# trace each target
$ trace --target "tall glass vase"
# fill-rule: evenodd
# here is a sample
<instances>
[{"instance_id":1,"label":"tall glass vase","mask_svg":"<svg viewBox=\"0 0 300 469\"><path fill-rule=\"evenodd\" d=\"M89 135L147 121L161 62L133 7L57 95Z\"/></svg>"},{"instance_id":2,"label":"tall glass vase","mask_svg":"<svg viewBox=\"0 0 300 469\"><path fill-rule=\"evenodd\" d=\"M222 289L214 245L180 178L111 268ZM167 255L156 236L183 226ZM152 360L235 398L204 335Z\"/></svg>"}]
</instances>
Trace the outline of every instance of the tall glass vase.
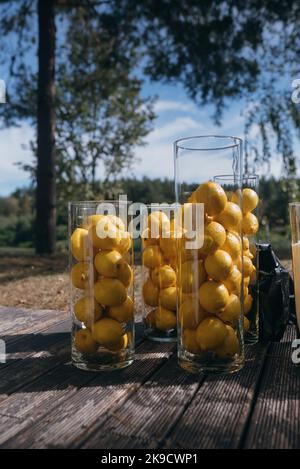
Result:
<instances>
[{"instance_id":1,"label":"tall glass vase","mask_svg":"<svg viewBox=\"0 0 300 469\"><path fill-rule=\"evenodd\" d=\"M176 201L181 204L183 215L183 237L179 242L178 255L178 356L181 367L192 372L219 373L238 371L244 365L243 312L243 288L242 221L243 217L240 200L232 203L230 195L233 191L239 194L242 188L242 141L236 137L201 136L182 139L175 142L175 179ZM230 187L223 182L215 183L215 178L223 174L233 175ZM186 218L191 229L191 237L186 225Z\"/></svg>"},{"instance_id":2,"label":"tall glass vase","mask_svg":"<svg viewBox=\"0 0 300 469\"><path fill-rule=\"evenodd\" d=\"M72 321L72 363L80 369L93 370L108 370L122 368L132 363L134 350L134 302L133 279L133 248L132 237L128 229L127 203L103 201L101 202L77 202L69 204L69 242L70 264L70 282L71 286L70 305Z\"/></svg>"}]
</instances>

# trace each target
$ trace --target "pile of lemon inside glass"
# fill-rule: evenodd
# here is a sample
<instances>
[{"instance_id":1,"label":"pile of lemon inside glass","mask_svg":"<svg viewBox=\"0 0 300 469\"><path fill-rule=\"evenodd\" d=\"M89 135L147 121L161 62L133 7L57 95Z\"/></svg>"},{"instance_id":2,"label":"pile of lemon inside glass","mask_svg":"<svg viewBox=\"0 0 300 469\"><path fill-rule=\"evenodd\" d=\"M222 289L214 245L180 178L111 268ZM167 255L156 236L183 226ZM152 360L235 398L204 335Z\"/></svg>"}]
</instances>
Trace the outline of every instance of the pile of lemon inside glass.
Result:
<instances>
[{"instance_id":1,"label":"pile of lemon inside glass","mask_svg":"<svg viewBox=\"0 0 300 469\"><path fill-rule=\"evenodd\" d=\"M71 280L74 287L85 292L74 304L74 313L80 325L74 336L74 346L82 353L93 354L97 352L99 347L104 348L111 352L118 352L125 349L129 346L132 339L130 332L126 332L126 325L133 320L134 312L133 300L129 294L133 281L133 273L131 265L131 256L132 238L125 228L123 221L118 217L110 215L90 215L83 226L75 229L71 236L71 252L75 262L71 270ZM101 235L101 230L105 230L106 236Z\"/></svg>"},{"instance_id":2,"label":"pile of lemon inside glass","mask_svg":"<svg viewBox=\"0 0 300 469\"><path fill-rule=\"evenodd\" d=\"M250 249L249 237L255 235L258 229L258 220L252 212L257 207L258 197L255 191L246 187L241 194L237 192L226 194L221 186L213 182L208 182L199 186L190 197L184 209L194 203L203 203L205 214L204 237L202 248L195 250L189 250L185 248L186 239L183 231L179 241L180 257L180 268L176 270L176 252L178 245L171 220L170 238L144 238L143 263L149 270L148 278L143 286L143 296L146 304L155 308L147 314L146 321L148 326L165 332L176 327L176 316L175 316L177 293L179 297L179 321L181 328L182 347L190 353L199 354L210 351L221 357L230 357L239 352L239 343L236 330L240 317L241 306L240 301L242 270L244 268L243 298L244 302L244 327L246 331L250 328L247 316L252 307L253 298L249 292L249 283L255 283L256 270L252 260L254 256ZM165 220L165 214L158 212L151 214L161 226ZM244 198L241 209L241 198ZM243 232L243 244L241 238Z\"/></svg>"}]
</instances>

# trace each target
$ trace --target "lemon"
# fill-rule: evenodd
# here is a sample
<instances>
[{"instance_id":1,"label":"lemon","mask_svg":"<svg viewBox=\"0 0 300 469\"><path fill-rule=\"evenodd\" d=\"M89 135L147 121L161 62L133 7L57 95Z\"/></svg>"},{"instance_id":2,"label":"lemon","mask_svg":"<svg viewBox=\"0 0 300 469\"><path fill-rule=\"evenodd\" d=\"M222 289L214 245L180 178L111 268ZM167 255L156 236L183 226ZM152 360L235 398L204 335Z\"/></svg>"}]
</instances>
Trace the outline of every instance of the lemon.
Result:
<instances>
[{"instance_id":1,"label":"lemon","mask_svg":"<svg viewBox=\"0 0 300 469\"><path fill-rule=\"evenodd\" d=\"M245 316L243 321L244 331L247 332L248 332L250 328L250 323L249 321Z\"/></svg>"},{"instance_id":2,"label":"lemon","mask_svg":"<svg viewBox=\"0 0 300 469\"><path fill-rule=\"evenodd\" d=\"M132 300L128 295L127 298L124 303L121 304L121 305L110 307L108 313L109 317L113 318L119 322L125 322L125 323L132 320L134 315L134 304Z\"/></svg>"},{"instance_id":3,"label":"lemon","mask_svg":"<svg viewBox=\"0 0 300 469\"><path fill-rule=\"evenodd\" d=\"M227 289L223 283L219 283L214 281L209 281L202 284L199 291L199 298L200 304L206 311L210 313L215 314L219 313L225 307L228 302L229 298L229 294Z\"/></svg>"},{"instance_id":4,"label":"lemon","mask_svg":"<svg viewBox=\"0 0 300 469\"><path fill-rule=\"evenodd\" d=\"M244 300L244 314L247 315L251 310L253 302L253 299L251 295L249 294L247 294Z\"/></svg>"},{"instance_id":5,"label":"lemon","mask_svg":"<svg viewBox=\"0 0 300 469\"><path fill-rule=\"evenodd\" d=\"M209 254L222 247L226 240L226 231L224 227L219 223L215 221L211 221L204 225L204 235L203 246L199 250L200 253L205 255Z\"/></svg>"},{"instance_id":6,"label":"lemon","mask_svg":"<svg viewBox=\"0 0 300 469\"><path fill-rule=\"evenodd\" d=\"M145 320L147 327L154 328L152 329L156 328L155 317L155 310L153 310L149 312L146 317Z\"/></svg>"},{"instance_id":7,"label":"lemon","mask_svg":"<svg viewBox=\"0 0 300 469\"><path fill-rule=\"evenodd\" d=\"M251 274L250 277L250 282L251 284L255 284L257 280L257 270L255 266L253 264L253 269Z\"/></svg>"},{"instance_id":8,"label":"lemon","mask_svg":"<svg viewBox=\"0 0 300 469\"><path fill-rule=\"evenodd\" d=\"M125 254L131 249L132 245L132 239L130 233L126 231L125 231L121 233L121 237L120 242L118 246L116 246L116 249L123 255Z\"/></svg>"},{"instance_id":9,"label":"lemon","mask_svg":"<svg viewBox=\"0 0 300 469\"><path fill-rule=\"evenodd\" d=\"M156 328L160 330L165 332L171 330L175 328L177 323L176 315L174 312L164 308L160 307L155 310L155 320Z\"/></svg>"},{"instance_id":10,"label":"lemon","mask_svg":"<svg viewBox=\"0 0 300 469\"><path fill-rule=\"evenodd\" d=\"M117 352L121 350L123 350L127 348L129 340L128 338L128 334L126 332L118 341L118 342L110 344L110 345L106 347L110 349L109 350Z\"/></svg>"},{"instance_id":11,"label":"lemon","mask_svg":"<svg viewBox=\"0 0 300 469\"><path fill-rule=\"evenodd\" d=\"M168 258L176 257L179 243L178 238L176 238L174 232L167 232L169 233L165 233L165 237L161 237L159 241L159 244L162 251L164 255Z\"/></svg>"},{"instance_id":12,"label":"lemon","mask_svg":"<svg viewBox=\"0 0 300 469\"><path fill-rule=\"evenodd\" d=\"M102 317L103 313L102 307L97 303L94 299L87 296L84 296L77 301L74 306L74 313L77 319L81 322L85 323L86 326L89 327L89 325L98 320Z\"/></svg>"},{"instance_id":13,"label":"lemon","mask_svg":"<svg viewBox=\"0 0 300 469\"><path fill-rule=\"evenodd\" d=\"M219 348L215 349L216 354L221 358L231 357L238 353L239 351L239 342L236 334L233 328L227 325L226 324L227 334L223 343Z\"/></svg>"},{"instance_id":14,"label":"lemon","mask_svg":"<svg viewBox=\"0 0 300 469\"><path fill-rule=\"evenodd\" d=\"M125 231L125 225L122 219L119 217L115 215L109 215L111 214L107 215L107 218L117 227L119 231Z\"/></svg>"},{"instance_id":15,"label":"lemon","mask_svg":"<svg viewBox=\"0 0 300 469\"><path fill-rule=\"evenodd\" d=\"M243 249L244 251L248 251L250 249L250 245L249 240L246 236L243 236Z\"/></svg>"},{"instance_id":16,"label":"lemon","mask_svg":"<svg viewBox=\"0 0 300 469\"><path fill-rule=\"evenodd\" d=\"M170 221L168 216L162 211L154 211L149 214L147 221L147 227L150 231L150 236L155 238L159 235L160 235L165 231L170 231Z\"/></svg>"},{"instance_id":17,"label":"lemon","mask_svg":"<svg viewBox=\"0 0 300 469\"><path fill-rule=\"evenodd\" d=\"M228 276L223 282L226 287L230 293L233 293L239 296L240 294L242 278L242 275L236 265L234 265Z\"/></svg>"},{"instance_id":18,"label":"lemon","mask_svg":"<svg viewBox=\"0 0 300 469\"><path fill-rule=\"evenodd\" d=\"M200 185L197 189L194 194L195 202L204 204L204 211L210 216L215 216L224 210L227 202L227 197L222 187L216 183L210 181Z\"/></svg>"},{"instance_id":19,"label":"lemon","mask_svg":"<svg viewBox=\"0 0 300 469\"><path fill-rule=\"evenodd\" d=\"M141 234L143 248L145 248L148 246L158 245L159 243L159 234L156 235L156 237L151 237L151 232L149 228L148 228L143 231L142 236Z\"/></svg>"},{"instance_id":20,"label":"lemon","mask_svg":"<svg viewBox=\"0 0 300 469\"><path fill-rule=\"evenodd\" d=\"M158 246L147 246L143 252L142 259L143 265L150 269L154 269L155 267L159 267L162 263L162 255L160 250Z\"/></svg>"},{"instance_id":21,"label":"lemon","mask_svg":"<svg viewBox=\"0 0 300 469\"><path fill-rule=\"evenodd\" d=\"M196 337L196 331L194 330L186 329L183 331L182 338L182 346L189 352L195 354L201 353L201 349L197 342Z\"/></svg>"},{"instance_id":22,"label":"lemon","mask_svg":"<svg viewBox=\"0 0 300 469\"><path fill-rule=\"evenodd\" d=\"M243 219L241 210L239 206L234 203L230 202L229 201L226 205L226 206L222 212L217 216L216 221L217 221L222 224L225 229L229 231L239 230L242 220Z\"/></svg>"},{"instance_id":23,"label":"lemon","mask_svg":"<svg viewBox=\"0 0 300 469\"><path fill-rule=\"evenodd\" d=\"M120 305L126 301L127 295L126 289L122 282L117 279L113 278L102 278L96 282L94 286L94 295L97 302L103 305L108 306L116 306Z\"/></svg>"},{"instance_id":24,"label":"lemon","mask_svg":"<svg viewBox=\"0 0 300 469\"><path fill-rule=\"evenodd\" d=\"M249 212L244 215L242 222L242 230L244 234L249 235L255 235L259 229L259 225L257 217L256 217L253 213Z\"/></svg>"},{"instance_id":25,"label":"lemon","mask_svg":"<svg viewBox=\"0 0 300 469\"><path fill-rule=\"evenodd\" d=\"M252 189L248 188L244 188L243 191L243 211L244 213L251 212L257 207L259 200L257 193Z\"/></svg>"},{"instance_id":26,"label":"lemon","mask_svg":"<svg viewBox=\"0 0 300 469\"><path fill-rule=\"evenodd\" d=\"M248 257L248 258L252 260L254 257L250 250L250 249L248 250L244 250L243 253L244 255Z\"/></svg>"},{"instance_id":27,"label":"lemon","mask_svg":"<svg viewBox=\"0 0 300 469\"><path fill-rule=\"evenodd\" d=\"M117 277L124 285L127 289L133 282L133 272L131 267L125 260L121 259L117 264Z\"/></svg>"},{"instance_id":28,"label":"lemon","mask_svg":"<svg viewBox=\"0 0 300 469\"><path fill-rule=\"evenodd\" d=\"M113 348L118 345L120 340L124 334L123 328L119 322L113 319L109 318L103 318L98 321L93 325L92 330L92 336L94 340L105 347L109 348Z\"/></svg>"},{"instance_id":29,"label":"lemon","mask_svg":"<svg viewBox=\"0 0 300 469\"><path fill-rule=\"evenodd\" d=\"M223 250L229 253L232 258L233 259L234 259L241 254L241 245L240 241L238 237L235 233L231 232L227 232L226 239L225 243L223 244L222 249Z\"/></svg>"},{"instance_id":30,"label":"lemon","mask_svg":"<svg viewBox=\"0 0 300 469\"><path fill-rule=\"evenodd\" d=\"M235 327L238 323L240 317L241 311L241 305L240 300L238 296L234 294L230 294L228 302L224 309L218 313L218 317L225 323L229 323L231 325Z\"/></svg>"},{"instance_id":31,"label":"lemon","mask_svg":"<svg viewBox=\"0 0 300 469\"><path fill-rule=\"evenodd\" d=\"M222 250L217 250L212 254L207 257L205 261L205 269L209 277L216 281L220 281L225 280L228 276L233 266L232 258L226 251Z\"/></svg>"},{"instance_id":32,"label":"lemon","mask_svg":"<svg viewBox=\"0 0 300 469\"><path fill-rule=\"evenodd\" d=\"M80 329L82 330L78 330L75 334L74 340L74 344L77 349L78 350L83 353L92 354L96 352L99 346L99 344L95 341L94 340L91 333L88 329Z\"/></svg>"},{"instance_id":33,"label":"lemon","mask_svg":"<svg viewBox=\"0 0 300 469\"><path fill-rule=\"evenodd\" d=\"M170 287L163 289L160 291L159 298L160 305L165 308L174 311L176 311L177 301L177 288L175 287Z\"/></svg>"},{"instance_id":34,"label":"lemon","mask_svg":"<svg viewBox=\"0 0 300 469\"><path fill-rule=\"evenodd\" d=\"M218 318L211 317L203 320L197 328L196 331L196 338L197 342L201 349L205 351L209 350L213 350L221 346L224 342L226 338L227 334L227 330L225 324Z\"/></svg>"},{"instance_id":35,"label":"lemon","mask_svg":"<svg viewBox=\"0 0 300 469\"><path fill-rule=\"evenodd\" d=\"M71 237L71 250L72 254L77 261L83 261L88 255L88 230L81 228L76 228L73 233Z\"/></svg>"},{"instance_id":36,"label":"lemon","mask_svg":"<svg viewBox=\"0 0 300 469\"><path fill-rule=\"evenodd\" d=\"M89 282L95 283L94 282L94 280L96 276L94 268L91 267L89 263L85 262L78 262L72 267L71 272L71 276L72 284L76 287L80 289L84 289L89 287Z\"/></svg>"},{"instance_id":37,"label":"lemon","mask_svg":"<svg viewBox=\"0 0 300 469\"><path fill-rule=\"evenodd\" d=\"M200 286L205 282L206 278L206 274L203 261L201 260L196 262L190 261L183 263L181 267L180 280L180 285L183 293L190 293L194 292L199 289Z\"/></svg>"},{"instance_id":38,"label":"lemon","mask_svg":"<svg viewBox=\"0 0 300 469\"><path fill-rule=\"evenodd\" d=\"M160 288L164 289L168 287L173 286L176 284L176 274L174 270L171 266L167 265L166 265L159 267L152 270L151 275L151 279L154 284Z\"/></svg>"},{"instance_id":39,"label":"lemon","mask_svg":"<svg viewBox=\"0 0 300 469\"><path fill-rule=\"evenodd\" d=\"M253 268L253 264L250 258L249 257L244 255L243 258L243 262L241 256L237 261L237 266L241 273L242 271L243 268L244 276L244 277L248 277L251 275Z\"/></svg>"},{"instance_id":40,"label":"lemon","mask_svg":"<svg viewBox=\"0 0 300 469\"><path fill-rule=\"evenodd\" d=\"M83 224L83 228L87 229L87 230L93 226L95 226L99 221L103 219L104 215L99 214L95 214L87 217L87 221Z\"/></svg>"},{"instance_id":41,"label":"lemon","mask_svg":"<svg viewBox=\"0 0 300 469\"><path fill-rule=\"evenodd\" d=\"M100 218L95 223L96 217L89 229L91 236L93 244L96 248L105 250L109 250L116 249L120 245L121 241L121 234L119 230L116 226L110 219L108 216L99 216Z\"/></svg>"},{"instance_id":42,"label":"lemon","mask_svg":"<svg viewBox=\"0 0 300 469\"><path fill-rule=\"evenodd\" d=\"M250 276L246 277L244 277L244 285L248 287L250 283Z\"/></svg>"},{"instance_id":43,"label":"lemon","mask_svg":"<svg viewBox=\"0 0 300 469\"><path fill-rule=\"evenodd\" d=\"M239 189L234 192L233 192L231 196L230 201L234 203L240 207L242 207L242 193L241 189Z\"/></svg>"},{"instance_id":44,"label":"lemon","mask_svg":"<svg viewBox=\"0 0 300 469\"><path fill-rule=\"evenodd\" d=\"M179 309L179 320L182 328L195 329L199 324L207 315L207 314L204 310L199 303L198 299L196 298L185 300L181 305Z\"/></svg>"},{"instance_id":45,"label":"lemon","mask_svg":"<svg viewBox=\"0 0 300 469\"><path fill-rule=\"evenodd\" d=\"M118 263L122 257L119 252L115 250L109 251L102 251L98 253L95 257L94 262L95 267L98 273L106 277L117 277L118 271L117 267Z\"/></svg>"},{"instance_id":46,"label":"lemon","mask_svg":"<svg viewBox=\"0 0 300 469\"><path fill-rule=\"evenodd\" d=\"M159 290L157 286L153 283L151 279L149 279L144 283L143 288L143 294L144 302L148 305L153 307L158 306L159 300Z\"/></svg>"}]
</instances>

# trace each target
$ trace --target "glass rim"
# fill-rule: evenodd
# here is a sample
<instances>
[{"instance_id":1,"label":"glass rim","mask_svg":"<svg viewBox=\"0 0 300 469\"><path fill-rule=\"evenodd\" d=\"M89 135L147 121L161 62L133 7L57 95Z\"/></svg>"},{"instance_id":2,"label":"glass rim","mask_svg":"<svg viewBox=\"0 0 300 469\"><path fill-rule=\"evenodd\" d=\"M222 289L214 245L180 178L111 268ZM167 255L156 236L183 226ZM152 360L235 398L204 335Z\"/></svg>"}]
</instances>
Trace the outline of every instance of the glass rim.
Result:
<instances>
[{"instance_id":1,"label":"glass rim","mask_svg":"<svg viewBox=\"0 0 300 469\"><path fill-rule=\"evenodd\" d=\"M255 180L259 180L259 175L252 173L254 174L249 174L241 176L242 177L231 175L218 175L214 176L214 180L235 180L233 181L240 180L247 180L251 179Z\"/></svg>"},{"instance_id":2,"label":"glass rim","mask_svg":"<svg viewBox=\"0 0 300 469\"><path fill-rule=\"evenodd\" d=\"M174 143L175 148L179 148L183 150L198 151L210 151L223 150L233 148L237 148L243 144L243 140L239 137L208 134L209 135L200 135L188 137L185 137L175 140ZM220 139L231 141L232 143L228 145L216 146L209 148L202 147L196 148L191 148L183 143L193 140L199 140L206 139L213 139L217 140Z\"/></svg>"}]
</instances>

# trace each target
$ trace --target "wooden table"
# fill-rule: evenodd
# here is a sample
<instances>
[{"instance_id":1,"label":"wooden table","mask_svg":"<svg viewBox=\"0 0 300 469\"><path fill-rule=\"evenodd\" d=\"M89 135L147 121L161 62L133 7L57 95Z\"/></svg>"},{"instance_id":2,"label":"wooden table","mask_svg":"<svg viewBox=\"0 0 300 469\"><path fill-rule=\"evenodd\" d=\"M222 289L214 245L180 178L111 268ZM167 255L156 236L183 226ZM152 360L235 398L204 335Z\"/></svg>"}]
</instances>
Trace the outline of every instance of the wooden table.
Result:
<instances>
[{"instance_id":1,"label":"wooden table","mask_svg":"<svg viewBox=\"0 0 300 469\"><path fill-rule=\"evenodd\" d=\"M299 411L300 367L292 364L291 357L292 351L291 342L294 337L293 329L289 328L282 342L248 347L246 351L247 363L243 371L237 374L224 377L209 377L190 375L182 371L177 364L175 345L155 343L142 339L141 324L137 325L136 359L133 365L121 371L98 374L76 370L70 363L69 323L66 313L55 311L35 311L0 307L1 337L7 342L7 363L0 365L0 448L53 448L57 447L114 449L121 448L179 448L184 449L207 448L300 448L300 415Z\"/></svg>"}]
</instances>

